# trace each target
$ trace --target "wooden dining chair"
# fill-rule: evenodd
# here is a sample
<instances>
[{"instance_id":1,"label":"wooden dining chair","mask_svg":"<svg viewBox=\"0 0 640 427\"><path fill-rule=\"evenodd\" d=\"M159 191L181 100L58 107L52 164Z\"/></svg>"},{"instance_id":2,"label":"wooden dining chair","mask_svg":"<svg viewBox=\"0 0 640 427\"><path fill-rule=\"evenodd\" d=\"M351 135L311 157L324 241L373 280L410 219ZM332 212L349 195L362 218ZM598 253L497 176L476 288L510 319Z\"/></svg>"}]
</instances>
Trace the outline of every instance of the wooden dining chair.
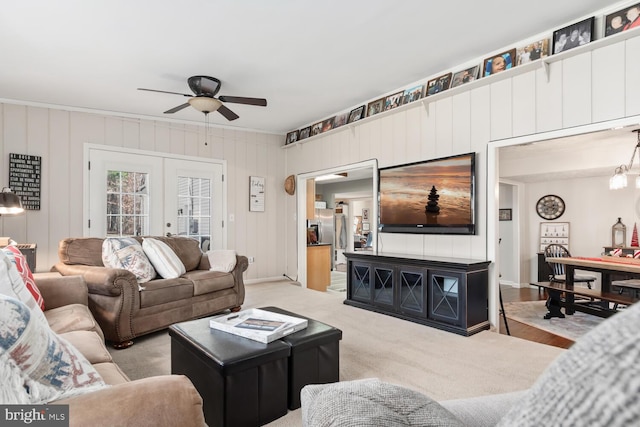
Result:
<instances>
[{"instance_id":1,"label":"wooden dining chair","mask_svg":"<svg viewBox=\"0 0 640 427\"><path fill-rule=\"evenodd\" d=\"M565 264L562 264L553 262L553 258L566 257L572 257L569 251L565 246L558 244L549 244L544 251L545 259L552 273L549 277L549 282L564 283L566 282ZM592 289L592 283L596 280L595 276L587 274L574 274L574 283L587 283L587 288Z\"/></svg>"}]
</instances>

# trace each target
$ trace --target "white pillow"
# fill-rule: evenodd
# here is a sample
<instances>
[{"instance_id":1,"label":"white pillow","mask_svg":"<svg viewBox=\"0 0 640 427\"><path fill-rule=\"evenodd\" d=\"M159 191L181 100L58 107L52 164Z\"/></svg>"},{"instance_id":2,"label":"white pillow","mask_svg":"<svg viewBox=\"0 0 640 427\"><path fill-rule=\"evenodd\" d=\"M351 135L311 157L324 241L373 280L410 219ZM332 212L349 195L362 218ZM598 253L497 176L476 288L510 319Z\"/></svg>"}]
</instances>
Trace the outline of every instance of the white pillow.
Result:
<instances>
[{"instance_id":1,"label":"white pillow","mask_svg":"<svg viewBox=\"0 0 640 427\"><path fill-rule=\"evenodd\" d=\"M151 263L145 254L142 247L137 240L131 237L118 237L116 238L105 238L102 245L102 258L104 267L125 269L134 274L138 283L144 283L150 281L157 275Z\"/></svg>"},{"instance_id":2,"label":"white pillow","mask_svg":"<svg viewBox=\"0 0 640 427\"><path fill-rule=\"evenodd\" d=\"M38 320L47 324L44 314L33 296L29 291L18 271L16 266L2 250L0 250L0 294L18 299L28 307L32 313Z\"/></svg>"},{"instance_id":3,"label":"white pillow","mask_svg":"<svg viewBox=\"0 0 640 427\"><path fill-rule=\"evenodd\" d=\"M144 238L142 245L143 250L153 265L158 274L165 279L170 279L177 278L186 273L186 269L183 263L171 248L165 243L159 240L151 238Z\"/></svg>"},{"instance_id":4,"label":"white pillow","mask_svg":"<svg viewBox=\"0 0 640 427\"><path fill-rule=\"evenodd\" d=\"M235 268L236 262L236 250L211 250L207 252L210 265L210 271L231 272Z\"/></svg>"}]
</instances>

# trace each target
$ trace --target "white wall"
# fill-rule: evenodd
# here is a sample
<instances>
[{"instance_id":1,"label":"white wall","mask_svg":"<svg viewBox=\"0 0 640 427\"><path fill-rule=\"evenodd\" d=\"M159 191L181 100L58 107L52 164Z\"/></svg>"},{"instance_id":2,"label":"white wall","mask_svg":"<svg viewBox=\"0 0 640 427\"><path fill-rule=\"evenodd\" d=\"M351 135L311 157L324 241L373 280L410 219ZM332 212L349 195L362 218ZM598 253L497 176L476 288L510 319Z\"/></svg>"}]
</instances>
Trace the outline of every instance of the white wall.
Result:
<instances>
[{"instance_id":1,"label":"white wall","mask_svg":"<svg viewBox=\"0 0 640 427\"><path fill-rule=\"evenodd\" d=\"M249 279L281 276L288 271L285 263L286 229L284 224L286 194L282 188L285 176L284 157L280 148L282 137L275 135L213 127L205 145L204 127L194 126L161 121L139 120L79 112L0 103L0 184L8 185L9 152L42 156L41 207L40 211L27 211L19 216L0 216L0 236L10 236L19 243L37 243L37 271L48 271L58 259L57 250L58 243L62 238L83 236L83 145L89 143L206 158L223 159L227 161L228 225L228 247L244 255L255 257L255 263L250 265L245 277ZM248 212L249 180L250 175L266 177L265 212ZM232 214L235 221L228 222Z\"/></svg>"},{"instance_id":2,"label":"white wall","mask_svg":"<svg viewBox=\"0 0 640 427\"><path fill-rule=\"evenodd\" d=\"M512 185L500 183L499 188L499 209L511 209L512 213L512 220L508 221L499 221L499 237L501 241L499 245L500 267L499 275L501 283L510 284L518 284L518 279L519 261L517 257L517 239L517 230L515 224L517 224L517 217L513 215L518 211L514 208L518 200L514 201L513 192L514 190Z\"/></svg>"},{"instance_id":3,"label":"white wall","mask_svg":"<svg viewBox=\"0 0 640 427\"><path fill-rule=\"evenodd\" d=\"M571 128L640 114L640 97L626 95L640 92L640 37L637 32L628 31L548 58L541 62L535 62L437 94L424 100L359 121L354 124L297 143L286 148L287 173L295 174L341 166L376 157L381 167L475 151L477 155L477 234L473 236L382 234L383 251L425 255L479 259L488 259L497 236L487 236L487 207L495 209L489 229L497 231L497 188L487 188L487 148L490 143L520 136ZM497 325L497 275L491 266L490 319L493 325ZM287 256L291 266L295 262L295 247L287 246ZM295 216L296 204L292 201L287 206L287 216ZM497 171L491 170L492 182L497 182ZM286 227L294 228L293 220Z\"/></svg>"}]
</instances>

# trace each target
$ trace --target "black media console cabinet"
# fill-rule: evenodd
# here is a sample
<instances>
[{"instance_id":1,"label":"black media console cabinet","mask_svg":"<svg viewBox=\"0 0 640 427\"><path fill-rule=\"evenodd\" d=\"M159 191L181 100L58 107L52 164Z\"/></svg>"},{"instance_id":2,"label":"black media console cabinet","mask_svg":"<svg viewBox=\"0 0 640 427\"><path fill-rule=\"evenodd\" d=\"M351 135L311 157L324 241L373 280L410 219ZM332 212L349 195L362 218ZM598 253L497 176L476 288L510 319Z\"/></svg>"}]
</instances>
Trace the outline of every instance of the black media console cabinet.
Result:
<instances>
[{"instance_id":1,"label":"black media console cabinet","mask_svg":"<svg viewBox=\"0 0 640 427\"><path fill-rule=\"evenodd\" d=\"M488 261L451 258L428 257L412 255L359 251L345 253L347 260L347 298L345 304L389 315L467 336L489 328L488 315Z\"/></svg>"}]
</instances>

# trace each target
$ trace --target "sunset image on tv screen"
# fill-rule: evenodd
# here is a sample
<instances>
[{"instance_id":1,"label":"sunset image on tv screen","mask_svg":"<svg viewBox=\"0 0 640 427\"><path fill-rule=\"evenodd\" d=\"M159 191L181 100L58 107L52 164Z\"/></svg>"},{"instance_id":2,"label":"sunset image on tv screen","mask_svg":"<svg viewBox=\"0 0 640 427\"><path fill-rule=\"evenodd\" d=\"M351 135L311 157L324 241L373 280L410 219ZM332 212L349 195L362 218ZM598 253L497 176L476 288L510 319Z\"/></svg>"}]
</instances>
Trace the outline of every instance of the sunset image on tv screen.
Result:
<instances>
[{"instance_id":1,"label":"sunset image on tv screen","mask_svg":"<svg viewBox=\"0 0 640 427\"><path fill-rule=\"evenodd\" d=\"M473 181L472 154L464 156L420 163L380 170L380 224L391 225L464 225L473 223L472 192Z\"/></svg>"}]
</instances>

